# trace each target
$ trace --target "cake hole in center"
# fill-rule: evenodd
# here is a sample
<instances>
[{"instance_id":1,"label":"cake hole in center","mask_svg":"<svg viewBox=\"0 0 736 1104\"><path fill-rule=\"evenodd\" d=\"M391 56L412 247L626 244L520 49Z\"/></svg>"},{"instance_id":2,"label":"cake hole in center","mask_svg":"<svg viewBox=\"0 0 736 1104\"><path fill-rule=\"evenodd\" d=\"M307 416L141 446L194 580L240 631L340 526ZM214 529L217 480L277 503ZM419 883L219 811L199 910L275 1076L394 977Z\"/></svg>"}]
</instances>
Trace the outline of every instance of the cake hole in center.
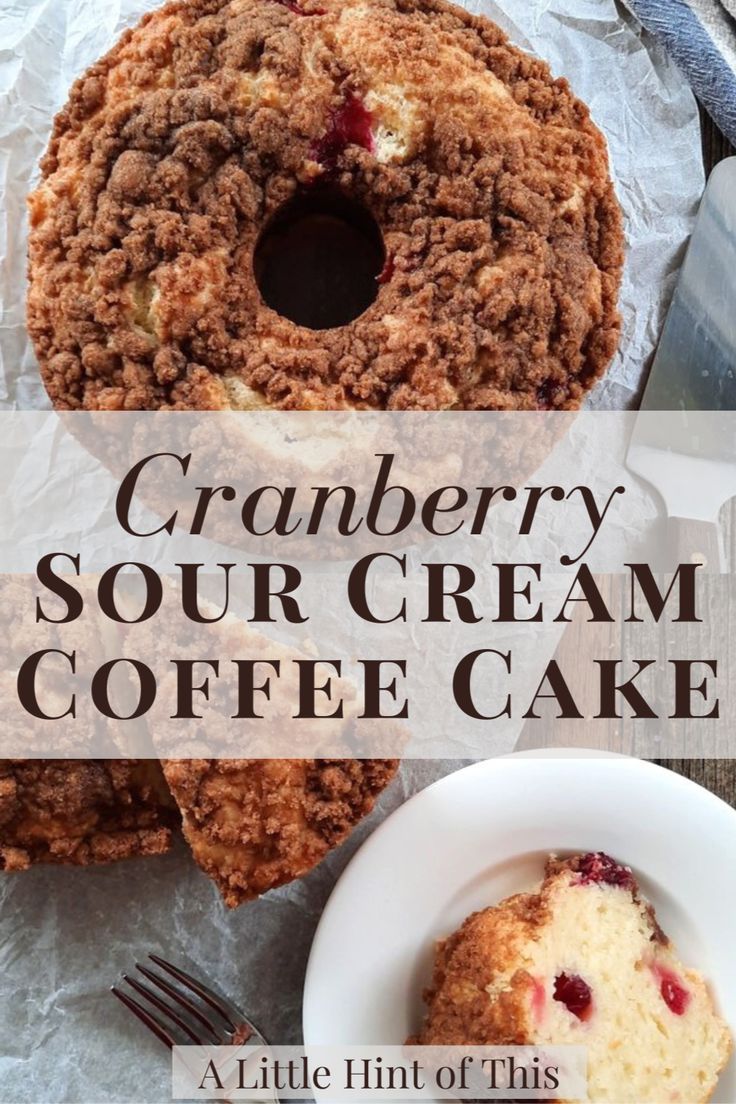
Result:
<instances>
[{"instance_id":1,"label":"cake hole in center","mask_svg":"<svg viewBox=\"0 0 736 1104\"><path fill-rule=\"evenodd\" d=\"M263 231L254 253L254 273L259 290L266 304L282 316L301 326L319 330L343 326L360 316L376 298L385 261L385 250L379 226L367 208L344 195L330 190L316 190L300 194L281 208Z\"/></svg>"}]
</instances>

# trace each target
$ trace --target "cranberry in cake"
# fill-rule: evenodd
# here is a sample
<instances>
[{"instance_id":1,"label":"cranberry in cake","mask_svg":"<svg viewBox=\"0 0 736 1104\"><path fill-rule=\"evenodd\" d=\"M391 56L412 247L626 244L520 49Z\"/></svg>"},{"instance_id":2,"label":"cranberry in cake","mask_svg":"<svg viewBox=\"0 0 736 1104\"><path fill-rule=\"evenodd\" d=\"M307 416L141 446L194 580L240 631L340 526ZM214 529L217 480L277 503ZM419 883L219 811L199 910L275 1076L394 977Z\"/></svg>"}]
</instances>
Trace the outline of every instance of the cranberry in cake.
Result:
<instances>
[{"instance_id":1,"label":"cranberry in cake","mask_svg":"<svg viewBox=\"0 0 736 1104\"><path fill-rule=\"evenodd\" d=\"M649 1104L677 1101L693 1104L709 1100L733 1047L729 1030L717 1012L702 975L683 965L670 941L659 927L652 906L642 897L632 870L602 853L592 853L561 860L551 857L539 890L517 895L468 918L458 931L438 945L424 1026L413 1042L428 1045L577 1045L587 1048L589 1101Z\"/></svg>"}]
</instances>

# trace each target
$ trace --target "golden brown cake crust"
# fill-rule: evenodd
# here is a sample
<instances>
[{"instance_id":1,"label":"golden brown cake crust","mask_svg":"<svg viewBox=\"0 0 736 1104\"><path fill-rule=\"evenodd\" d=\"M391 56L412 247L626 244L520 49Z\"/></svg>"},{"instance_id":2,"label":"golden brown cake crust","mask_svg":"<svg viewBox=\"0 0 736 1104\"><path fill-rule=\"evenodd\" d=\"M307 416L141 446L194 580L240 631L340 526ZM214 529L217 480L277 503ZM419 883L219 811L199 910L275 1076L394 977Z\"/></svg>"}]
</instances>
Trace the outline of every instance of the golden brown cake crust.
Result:
<instances>
[{"instance_id":1,"label":"golden brown cake crust","mask_svg":"<svg viewBox=\"0 0 736 1104\"><path fill-rule=\"evenodd\" d=\"M496 26L439 0L302 0L302 5L274 0L178 0L149 15L77 83L55 126L41 185L31 198L29 325L50 397L60 408L133 409L269 405L279 408L575 408L608 364L618 341L617 298L622 266L622 221L609 176L606 143L564 80L553 80L546 64L513 48ZM301 187L317 187L327 179L371 210L382 230L390 264L375 303L355 321L341 328L314 332L279 317L260 300L252 269L252 252L266 220ZM371 131L337 148L326 139L347 102L355 100L368 114Z\"/></svg>"},{"instance_id":2,"label":"golden brown cake crust","mask_svg":"<svg viewBox=\"0 0 736 1104\"><path fill-rule=\"evenodd\" d=\"M378 796L396 774L396 760L198 760L166 760L164 767L166 778L182 812L184 833L198 863L219 887L226 902L231 908L307 873L371 811Z\"/></svg>"},{"instance_id":3,"label":"golden brown cake crust","mask_svg":"<svg viewBox=\"0 0 736 1104\"><path fill-rule=\"evenodd\" d=\"M58 760L0 760L0 871L19 871L41 862L83 866L166 852L171 846L172 831L181 824L196 861L216 884L231 908L308 873L370 813L384 788L395 778L397 760L194 760Z\"/></svg>"},{"instance_id":4,"label":"golden brown cake crust","mask_svg":"<svg viewBox=\"0 0 736 1104\"><path fill-rule=\"evenodd\" d=\"M144 760L0 760L0 870L23 870L38 862L85 865L166 852L171 844L171 828L179 820L158 762Z\"/></svg>"},{"instance_id":5,"label":"golden brown cake crust","mask_svg":"<svg viewBox=\"0 0 736 1104\"><path fill-rule=\"evenodd\" d=\"M530 1041L526 1012L533 980L525 971L519 971L510 978L507 986L493 1003L488 997L495 981L515 959L517 950L527 941L535 939L537 930L547 919L546 904L541 894L520 894L504 902L502 908L483 910L470 916L455 933L437 945L432 983L424 995L428 1010L421 1034L408 1041L424 1045L525 1045Z\"/></svg>"}]
</instances>

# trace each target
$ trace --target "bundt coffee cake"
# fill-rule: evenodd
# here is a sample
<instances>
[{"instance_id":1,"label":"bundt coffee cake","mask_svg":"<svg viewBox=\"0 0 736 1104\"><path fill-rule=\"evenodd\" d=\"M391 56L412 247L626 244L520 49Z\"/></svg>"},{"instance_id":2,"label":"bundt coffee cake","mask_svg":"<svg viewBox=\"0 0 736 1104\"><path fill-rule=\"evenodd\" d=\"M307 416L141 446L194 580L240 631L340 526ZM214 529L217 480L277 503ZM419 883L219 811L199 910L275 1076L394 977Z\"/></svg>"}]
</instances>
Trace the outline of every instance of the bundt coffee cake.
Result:
<instances>
[{"instance_id":1,"label":"bundt coffee cake","mask_svg":"<svg viewBox=\"0 0 736 1104\"><path fill-rule=\"evenodd\" d=\"M613 357L619 334L617 303L623 256L621 213L610 180L606 142L564 79L553 79L547 64L514 48L495 24L440 0L177 0L148 15L77 82L56 121L40 184L31 197L29 324L48 394L62 409L568 409L577 407ZM331 317L332 300L354 282L356 300L346 318ZM346 237L332 273L309 267L329 252L335 232Z\"/></svg>"}]
</instances>

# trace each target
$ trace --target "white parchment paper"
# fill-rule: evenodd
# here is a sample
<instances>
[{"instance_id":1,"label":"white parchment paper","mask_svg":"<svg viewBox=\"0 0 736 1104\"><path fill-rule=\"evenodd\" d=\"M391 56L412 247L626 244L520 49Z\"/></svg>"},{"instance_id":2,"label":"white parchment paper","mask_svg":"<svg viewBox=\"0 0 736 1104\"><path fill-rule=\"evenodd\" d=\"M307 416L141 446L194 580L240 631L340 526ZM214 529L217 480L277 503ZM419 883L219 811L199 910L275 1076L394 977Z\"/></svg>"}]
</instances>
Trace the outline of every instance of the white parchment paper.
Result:
<instances>
[{"instance_id":1,"label":"white parchment paper","mask_svg":"<svg viewBox=\"0 0 736 1104\"><path fill-rule=\"evenodd\" d=\"M274 1043L298 1042L302 983L311 938L328 893L349 856L378 820L408 796L461 762L404 763L402 776L348 843L306 879L230 914L207 879L198 872L183 846L167 857L90 870L40 869L0 880L0 1100L7 1102L157 1102L169 1099L169 1068L166 1054L107 993L116 976L151 950L192 966L241 1003ZM473 0L472 8L496 16L519 45L531 47L550 61L556 74L567 75L608 137L619 196L626 212L629 255L622 301L625 323L621 352L591 400L597 407L616 408L634 403L655 343L703 186L697 106L681 75L613 0L502 0L500 5ZM113 44L120 31L157 3L151 0L0 0L0 405L10 408L41 407L46 400L24 327L26 229L25 197L48 139L53 113L63 105L71 81Z\"/></svg>"}]
</instances>

